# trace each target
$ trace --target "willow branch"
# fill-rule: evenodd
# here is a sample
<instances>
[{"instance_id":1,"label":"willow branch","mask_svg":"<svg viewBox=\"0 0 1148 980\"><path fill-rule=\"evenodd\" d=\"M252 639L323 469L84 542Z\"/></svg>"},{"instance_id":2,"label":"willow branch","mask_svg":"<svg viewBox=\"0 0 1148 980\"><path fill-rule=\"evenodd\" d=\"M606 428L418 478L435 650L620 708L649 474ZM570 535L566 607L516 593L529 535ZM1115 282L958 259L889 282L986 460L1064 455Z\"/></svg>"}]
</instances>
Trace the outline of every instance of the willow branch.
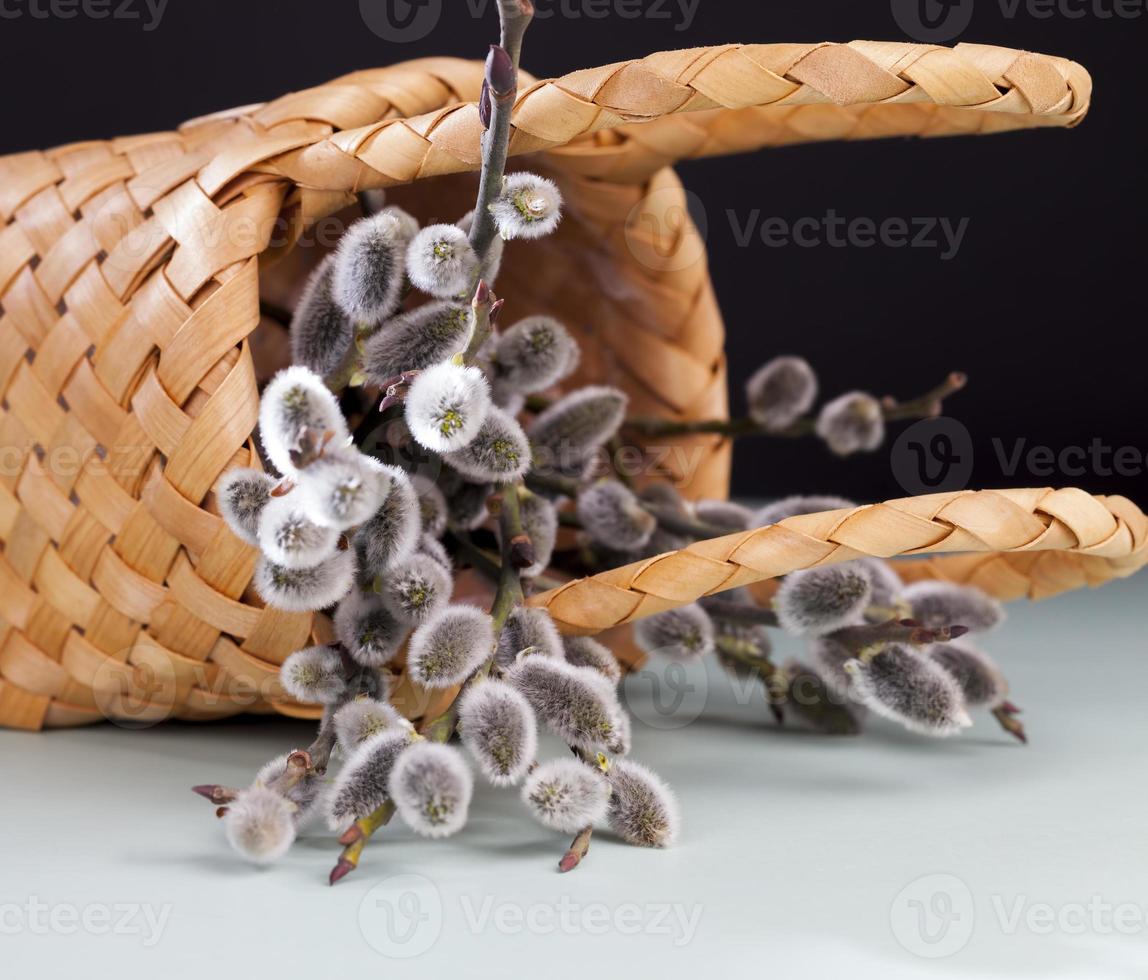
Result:
<instances>
[{"instance_id":1,"label":"willow branch","mask_svg":"<svg viewBox=\"0 0 1148 980\"><path fill-rule=\"evenodd\" d=\"M646 436L659 437L698 434L714 434L729 437L754 436L766 436L782 438L801 438L816 434L816 420L811 417L802 418L786 428L774 430L766 429L751 418L696 420L683 421L648 417L635 417L626 420L625 427ZM935 388L918 397L905 402L899 402L888 396L881 401L885 421L894 421L937 417L942 412L944 399L963 389L967 384L967 376L959 372L954 372Z\"/></svg>"}]
</instances>

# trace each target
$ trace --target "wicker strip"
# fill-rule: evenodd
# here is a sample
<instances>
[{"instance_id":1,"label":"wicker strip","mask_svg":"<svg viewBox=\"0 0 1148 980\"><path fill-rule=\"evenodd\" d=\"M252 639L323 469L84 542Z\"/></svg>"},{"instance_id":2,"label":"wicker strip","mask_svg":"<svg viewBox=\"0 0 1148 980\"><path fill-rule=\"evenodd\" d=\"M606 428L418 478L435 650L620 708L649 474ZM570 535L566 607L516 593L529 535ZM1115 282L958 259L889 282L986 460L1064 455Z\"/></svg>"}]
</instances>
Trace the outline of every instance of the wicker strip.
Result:
<instances>
[{"instance_id":1,"label":"wicker strip","mask_svg":"<svg viewBox=\"0 0 1148 980\"><path fill-rule=\"evenodd\" d=\"M548 610L564 633L595 634L711 594L772 579L799 570L869 556L891 558L932 553L971 552L897 564L907 580L934 578L973 584L1002 599L1038 599L1132 575L1148 563L1148 518L1124 497L1097 497L1071 489L976 491L932 495L786 519L777 524L708 541L562 586L530 598L530 604Z\"/></svg>"}]
</instances>

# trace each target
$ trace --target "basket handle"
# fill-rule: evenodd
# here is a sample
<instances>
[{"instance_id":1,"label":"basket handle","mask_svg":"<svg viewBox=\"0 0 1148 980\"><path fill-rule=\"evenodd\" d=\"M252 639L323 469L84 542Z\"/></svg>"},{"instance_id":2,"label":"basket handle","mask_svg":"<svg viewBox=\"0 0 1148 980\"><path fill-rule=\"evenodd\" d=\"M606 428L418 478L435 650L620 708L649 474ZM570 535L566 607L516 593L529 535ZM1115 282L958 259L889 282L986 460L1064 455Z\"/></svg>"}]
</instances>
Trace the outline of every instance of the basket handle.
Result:
<instances>
[{"instance_id":1,"label":"basket handle","mask_svg":"<svg viewBox=\"0 0 1148 980\"><path fill-rule=\"evenodd\" d=\"M937 578L974 585L1002 600L1045 598L1084 586L1096 586L1131 575L1148 564L1148 517L1123 496L1093 496L1080 489L1042 489L949 492L790 518L774 525L706 541L569 584L531 598L528 604L547 609L564 634L594 634L733 588L747 586L809 567L834 564L866 556L889 558L941 553L942 557L896 564L904 579Z\"/></svg>"},{"instance_id":2,"label":"basket handle","mask_svg":"<svg viewBox=\"0 0 1148 980\"><path fill-rule=\"evenodd\" d=\"M951 48L902 42L853 41L849 43L730 45L667 52L541 81L525 80L513 117L512 154L554 151L567 169L595 178L637 183L676 160L820 140L989 133L1037 127L1072 127L1081 121L1090 106L1091 78L1083 67L1065 59L994 46L963 43ZM278 132L246 143L213 163L199 180L210 196L247 169L286 176L304 189L346 192L408 183L421 178L478 169L481 129L476 104L483 76L480 63L439 57L356 73L263 106L238 111L268 129L293 119L327 122L339 130L331 135ZM223 114L186 124L184 132L231 122L235 116Z\"/></svg>"}]
</instances>

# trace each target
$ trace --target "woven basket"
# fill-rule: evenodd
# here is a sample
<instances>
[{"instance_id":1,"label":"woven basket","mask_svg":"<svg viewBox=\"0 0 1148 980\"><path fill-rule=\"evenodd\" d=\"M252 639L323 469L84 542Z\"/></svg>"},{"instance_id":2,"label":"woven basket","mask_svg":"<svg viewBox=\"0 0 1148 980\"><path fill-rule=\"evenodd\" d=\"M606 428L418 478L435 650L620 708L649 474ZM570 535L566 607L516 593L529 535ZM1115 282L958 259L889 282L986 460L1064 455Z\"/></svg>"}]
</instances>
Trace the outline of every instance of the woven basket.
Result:
<instances>
[{"instance_id":1,"label":"woven basket","mask_svg":"<svg viewBox=\"0 0 1148 980\"><path fill-rule=\"evenodd\" d=\"M145 724L165 718L212 719L250 710L312 716L315 709L285 699L275 675L287 654L330 633L326 618L265 610L249 588L256 557L219 519L210 491L225 469L252 464L259 386L282 356L261 326L260 299L289 304L322 249L295 247L366 188L396 188L392 198L424 218L457 216L469 208L478 161L480 64L432 59L354 74L274 102L191 121L178 130L0 158L0 426L5 456L0 493L0 725L33 729L115 720ZM512 243L500 287L518 316L547 311L565 319L584 344L582 377L624 386L638 413L679 418L719 417L727 411L722 327L699 236L685 213L683 189L668 166L681 159L817 140L983 133L1076 124L1088 110L1090 76L1070 61L993 47L858 42L841 44L730 46L667 53L522 86L511 149L559 180L570 207L558 236L523 249ZM1129 573L1145 562L1146 521L1129 502L1070 491L1020 491L925 498L811 518L703 544L537 598L568 630L597 631L711 591L858 554L917 554L927 551L1009 552L942 559L908 571L972 581L1000 597L1039 596ZM727 490L728 446L704 437L688 444L705 456L689 487L696 495L719 496ZM442 707L406 688L412 716Z\"/></svg>"}]
</instances>

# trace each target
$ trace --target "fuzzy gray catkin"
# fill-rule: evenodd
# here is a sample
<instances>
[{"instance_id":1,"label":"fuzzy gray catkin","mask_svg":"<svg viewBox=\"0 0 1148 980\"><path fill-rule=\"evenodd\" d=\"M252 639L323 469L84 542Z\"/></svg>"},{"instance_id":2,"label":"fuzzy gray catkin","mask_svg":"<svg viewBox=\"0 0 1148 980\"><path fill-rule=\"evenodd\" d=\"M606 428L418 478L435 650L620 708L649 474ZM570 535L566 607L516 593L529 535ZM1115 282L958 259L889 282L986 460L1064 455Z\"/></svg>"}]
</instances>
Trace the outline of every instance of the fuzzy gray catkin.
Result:
<instances>
[{"instance_id":1,"label":"fuzzy gray catkin","mask_svg":"<svg viewBox=\"0 0 1148 980\"><path fill-rule=\"evenodd\" d=\"M608 442L617 432L624 420L628 401L627 396L618 389L602 386L585 386L564 396L536 417L529 427L529 437L541 456L545 456L560 472L581 465L588 456Z\"/></svg>"},{"instance_id":2,"label":"fuzzy gray catkin","mask_svg":"<svg viewBox=\"0 0 1148 980\"><path fill-rule=\"evenodd\" d=\"M492 405L477 435L464 449L443 455L445 462L464 476L476 482L511 482L523 476L531 466L531 445L526 435L516 420L501 409Z\"/></svg>"},{"instance_id":3,"label":"fuzzy gray catkin","mask_svg":"<svg viewBox=\"0 0 1148 980\"><path fill-rule=\"evenodd\" d=\"M853 392L841 396L823 407L816 423L816 432L836 455L844 456L863 451L872 451L878 448L884 440L885 428L884 414L880 403L871 395L861 392Z\"/></svg>"},{"instance_id":4,"label":"fuzzy gray catkin","mask_svg":"<svg viewBox=\"0 0 1148 980\"><path fill-rule=\"evenodd\" d=\"M622 677L622 669L617 659L609 648L591 637L568 636L563 638L563 643L566 661L574 666L590 668L598 671L614 685L620 684Z\"/></svg>"},{"instance_id":5,"label":"fuzzy gray catkin","mask_svg":"<svg viewBox=\"0 0 1148 980\"><path fill-rule=\"evenodd\" d=\"M425 534L420 536L417 546L417 554L425 555L435 561L449 574L453 574L454 566L452 558L442 543L437 539L429 535Z\"/></svg>"},{"instance_id":6,"label":"fuzzy gray catkin","mask_svg":"<svg viewBox=\"0 0 1148 980\"><path fill-rule=\"evenodd\" d=\"M290 326L292 363L306 367L323 377L334 374L341 367L354 341L354 325L332 295L334 264L333 256L327 256L314 270L295 309Z\"/></svg>"},{"instance_id":7,"label":"fuzzy gray catkin","mask_svg":"<svg viewBox=\"0 0 1148 980\"><path fill-rule=\"evenodd\" d=\"M332 720L338 745L343 753L349 754L365 741L385 731L409 730L409 723L390 703L370 698L358 698L345 704L336 711Z\"/></svg>"},{"instance_id":8,"label":"fuzzy gray catkin","mask_svg":"<svg viewBox=\"0 0 1148 980\"><path fill-rule=\"evenodd\" d=\"M508 615L498 639L496 663L499 667L506 668L512 665L520 653L529 648L536 654L560 659L564 656L563 640L551 616L546 610L517 605Z\"/></svg>"},{"instance_id":9,"label":"fuzzy gray catkin","mask_svg":"<svg viewBox=\"0 0 1148 980\"><path fill-rule=\"evenodd\" d=\"M561 833L574 834L605 819L611 792L610 784L603 775L577 759L566 758L548 761L542 764L527 777L522 790L523 801L534 817L544 826Z\"/></svg>"},{"instance_id":10,"label":"fuzzy gray catkin","mask_svg":"<svg viewBox=\"0 0 1148 980\"><path fill-rule=\"evenodd\" d=\"M395 567L381 580L381 598L388 610L399 620L421 625L449 603L453 589L453 578L434 557L417 553Z\"/></svg>"},{"instance_id":11,"label":"fuzzy gray catkin","mask_svg":"<svg viewBox=\"0 0 1148 980\"><path fill-rule=\"evenodd\" d=\"M490 616L473 607L456 605L447 607L437 612L412 635L408 651L408 665L412 678L421 686L434 689L450 687L462 682L490 656L494 646L494 630Z\"/></svg>"},{"instance_id":12,"label":"fuzzy gray catkin","mask_svg":"<svg viewBox=\"0 0 1148 980\"><path fill-rule=\"evenodd\" d=\"M291 457L292 451L300 448L300 441L305 432L320 438L324 433L331 433L331 442L338 446L349 438L345 420L334 396L318 375L303 366L293 366L278 373L264 389L260 404L259 425L261 442L266 456L279 473L294 478L299 472Z\"/></svg>"},{"instance_id":13,"label":"fuzzy gray catkin","mask_svg":"<svg viewBox=\"0 0 1148 980\"><path fill-rule=\"evenodd\" d=\"M297 826L305 821L320 797L324 787L323 777L316 772L311 771L296 779L288 779L288 761L292 753L286 752L267 762L259 771L253 781L253 786L263 786L285 797L294 807L293 818Z\"/></svg>"},{"instance_id":14,"label":"fuzzy gray catkin","mask_svg":"<svg viewBox=\"0 0 1148 980\"><path fill-rule=\"evenodd\" d=\"M337 551L332 557L312 568L289 569L261 557L255 569L254 584L259 594L269 606L288 612L309 612L325 609L335 604L349 592L354 583L356 565L351 551Z\"/></svg>"},{"instance_id":15,"label":"fuzzy gray catkin","mask_svg":"<svg viewBox=\"0 0 1148 980\"><path fill-rule=\"evenodd\" d=\"M424 533L440 539L447 527L449 510L445 495L436 482L427 476L419 474L411 477L411 482L417 495L421 528Z\"/></svg>"},{"instance_id":16,"label":"fuzzy gray catkin","mask_svg":"<svg viewBox=\"0 0 1148 980\"><path fill-rule=\"evenodd\" d=\"M439 486L446 499L447 509L447 526L459 530L470 531L482 525L489 516L488 500L495 491L494 485L487 483L476 483L465 480L461 475L446 467L439 479Z\"/></svg>"},{"instance_id":17,"label":"fuzzy gray catkin","mask_svg":"<svg viewBox=\"0 0 1148 980\"><path fill-rule=\"evenodd\" d=\"M985 653L963 644L947 643L933 645L927 649L927 656L952 676L961 688L966 704L970 707L980 707L997 708L1009 695L1009 685L999 668Z\"/></svg>"},{"instance_id":18,"label":"fuzzy gray catkin","mask_svg":"<svg viewBox=\"0 0 1148 980\"><path fill-rule=\"evenodd\" d=\"M701 606L694 603L651 616L634 624L634 640L641 649L647 653L685 659L699 657L712 653L714 648L714 629L712 620Z\"/></svg>"},{"instance_id":19,"label":"fuzzy gray catkin","mask_svg":"<svg viewBox=\"0 0 1148 980\"><path fill-rule=\"evenodd\" d=\"M374 325L395 311L400 302L404 280L405 252L409 228L395 210L385 209L377 214L354 223L341 239L333 260L330 291L335 303L355 322Z\"/></svg>"},{"instance_id":20,"label":"fuzzy gray catkin","mask_svg":"<svg viewBox=\"0 0 1148 980\"><path fill-rule=\"evenodd\" d=\"M509 672L509 680L526 698L551 731L570 745L588 751L594 751L604 746L613 751L622 751L625 732L621 709L614 686L595 670L571 665L550 657L528 654L520 658Z\"/></svg>"},{"instance_id":21,"label":"fuzzy gray catkin","mask_svg":"<svg viewBox=\"0 0 1148 980\"><path fill-rule=\"evenodd\" d=\"M434 301L386 321L364 345L364 365L370 381L374 384L388 383L404 372L424 369L446 360L467 348L473 328L473 318L470 308L455 303Z\"/></svg>"},{"instance_id":22,"label":"fuzzy gray catkin","mask_svg":"<svg viewBox=\"0 0 1148 980\"><path fill-rule=\"evenodd\" d=\"M935 629L956 625L963 626L972 633L986 632L996 628L1005 618L1004 609L999 602L977 588L945 582L925 580L913 583L904 588L903 597L912 610L912 616L928 628Z\"/></svg>"},{"instance_id":23,"label":"fuzzy gray catkin","mask_svg":"<svg viewBox=\"0 0 1148 980\"><path fill-rule=\"evenodd\" d=\"M465 825L473 789L473 776L460 752L449 746L423 741L410 746L399 756L388 782L388 790L396 805L399 814L411 829L423 836L437 838L449 836L457 832Z\"/></svg>"},{"instance_id":24,"label":"fuzzy gray catkin","mask_svg":"<svg viewBox=\"0 0 1148 980\"><path fill-rule=\"evenodd\" d=\"M645 766L627 759L613 761L610 771L610 783L613 791L608 808L608 817L611 828L627 842L638 846L663 847L674 843L680 831L680 816L676 798L666 783L656 774Z\"/></svg>"},{"instance_id":25,"label":"fuzzy gray catkin","mask_svg":"<svg viewBox=\"0 0 1148 980\"><path fill-rule=\"evenodd\" d=\"M646 546L657 527L657 520L643 508L637 496L621 483L613 480L603 480L583 490L578 496L577 513L585 531L593 541L619 550L636 550Z\"/></svg>"},{"instance_id":26,"label":"fuzzy gray catkin","mask_svg":"<svg viewBox=\"0 0 1148 980\"><path fill-rule=\"evenodd\" d=\"M298 494L292 493L285 496L272 498L262 510L258 526L258 544L265 557L270 561L287 568L311 568L331 557L336 551L340 535L335 528L314 523L308 516L308 510Z\"/></svg>"},{"instance_id":27,"label":"fuzzy gray catkin","mask_svg":"<svg viewBox=\"0 0 1148 980\"><path fill-rule=\"evenodd\" d=\"M849 660L845 666L853 680L852 691L854 696L877 713L919 733L942 737L953 735L971 724L959 685L953 677L935 662L900 644L890 644L868 660Z\"/></svg>"},{"instance_id":28,"label":"fuzzy gray catkin","mask_svg":"<svg viewBox=\"0 0 1148 980\"><path fill-rule=\"evenodd\" d=\"M359 527L354 536L353 542L361 564L361 574L370 581L407 558L415 549L419 540L421 526L419 497L408 476L398 467L381 465L390 480L390 490L380 507L371 518Z\"/></svg>"},{"instance_id":29,"label":"fuzzy gray catkin","mask_svg":"<svg viewBox=\"0 0 1148 980\"><path fill-rule=\"evenodd\" d=\"M334 626L337 638L354 660L362 666L376 668L384 666L396 655L409 630L409 624L395 616L384 604L382 598L374 593L353 589L339 605L334 618Z\"/></svg>"},{"instance_id":30,"label":"fuzzy gray catkin","mask_svg":"<svg viewBox=\"0 0 1148 980\"><path fill-rule=\"evenodd\" d=\"M337 651L331 646L314 646L295 652L286 659L280 669L280 678L285 691L296 700L306 703L333 704L346 692L347 683L344 676L342 661Z\"/></svg>"},{"instance_id":31,"label":"fuzzy gray catkin","mask_svg":"<svg viewBox=\"0 0 1148 980\"><path fill-rule=\"evenodd\" d=\"M220 514L236 536L252 546L259 547L258 527L260 515L271 499L271 493L278 483L273 477L259 470L244 468L238 468L229 471L223 475L216 486L216 497Z\"/></svg>"},{"instance_id":32,"label":"fuzzy gray catkin","mask_svg":"<svg viewBox=\"0 0 1148 980\"><path fill-rule=\"evenodd\" d=\"M722 500L698 500L693 507L694 515L699 521L727 533L735 533L749 529L754 526L754 514L752 510L736 503Z\"/></svg>"},{"instance_id":33,"label":"fuzzy gray catkin","mask_svg":"<svg viewBox=\"0 0 1148 980\"><path fill-rule=\"evenodd\" d=\"M746 383L746 391L749 416L767 431L775 432L786 429L809 411L816 399L818 390L817 378L811 366L802 357L782 356L770 361L753 374Z\"/></svg>"},{"instance_id":34,"label":"fuzzy gray catkin","mask_svg":"<svg viewBox=\"0 0 1148 980\"><path fill-rule=\"evenodd\" d=\"M775 501L758 510L753 519L753 526L765 526L775 524L791 517L838 510L856 508L856 504L848 499L832 496L809 496L795 495Z\"/></svg>"},{"instance_id":35,"label":"fuzzy gray catkin","mask_svg":"<svg viewBox=\"0 0 1148 980\"><path fill-rule=\"evenodd\" d=\"M784 578L776 593L774 605L781 627L794 635L807 637L824 635L845 627L862 623L872 595L872 582L865 568L847 564L814 568L792 573Z\"/></svg>"},{"instance_id":36,"label":"fuzzy gray catkin","mask_svg":"<svg viewBox=\"0 0 1148 980\"><path fill-rule=\"evenodd\" d=\"M487 679L471 685L460 698L458 708L459 727L462 741L488 781L497 786L510 786L519 782L533 763L537 752L537 723L533 711L525 697L505 681Z\"/></svg>"},{"instance_id":37,"label":"fuzzy gray catkin","mask_svg":"<svg viewBox=\"0 0 1148 980\"><path fill-rule=\"evenodd\" d=\"M579 360L579 348L564 326L550 316L533 316L518 322L503 333L496 341L493 357L493 372L497 384L527 394L543 391L559 382L577 367Z\"/></svg>"},{"instance_id":38,"label":"fuzzy gray catkin","mask_svg":"<svg viewBox=\"0 0 1148 980\"><path fill-rule=\"evenodd\" d=\"M520 500L520 516L523 530L530 538L535 554L535 563L521 571L524 577L531 578L541 574L550 566L557 540L559 519L556 507L542 496L531 493L524 493Z\"/></svg>"},{"instance_id":39,"label":"fuzzy gray catkin","mask_svg":"<svg viewBox=\"0 0 1148 980\"><path fill-rule=\"evenodd\" d=\"M351 752L328 793L325 803L326 817L329 828L334 831L341 831L357 820L369 815L386 801L388 794L388 781L399 757L410 744L411 734L405 727L392 730L388 729L369 737Z\"/></svg>"}]
</instances>

